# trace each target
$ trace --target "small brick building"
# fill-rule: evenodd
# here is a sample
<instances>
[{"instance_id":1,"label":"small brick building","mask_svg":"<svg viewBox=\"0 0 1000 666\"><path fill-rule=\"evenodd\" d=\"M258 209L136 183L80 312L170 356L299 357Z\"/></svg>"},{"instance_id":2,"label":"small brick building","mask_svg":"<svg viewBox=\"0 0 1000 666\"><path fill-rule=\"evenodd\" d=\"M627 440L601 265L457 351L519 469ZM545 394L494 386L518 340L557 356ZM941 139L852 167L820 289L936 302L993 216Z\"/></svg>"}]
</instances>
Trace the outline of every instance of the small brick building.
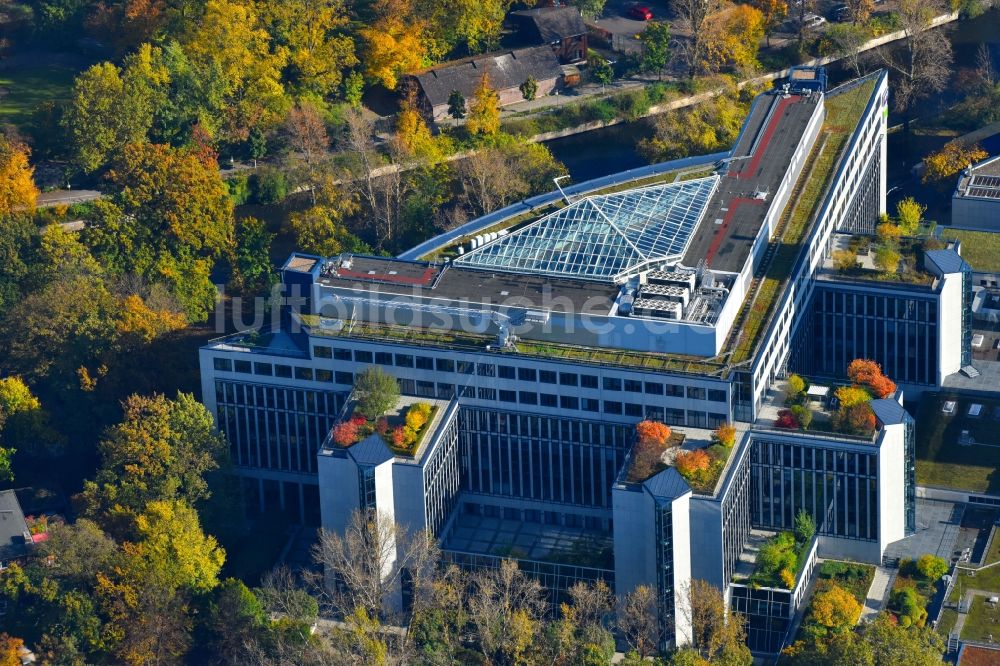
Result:
<instances>
[{"instance_id":1,"label":"small brick building","mask_svg":"<svg viewBox=\"0 0 1000 666\"><path fill-rule=\"evenodd\" d=\"M520 38L524 43L549 44L562 64L579 64L586 61L588 50L588 30L578 9L574 7L542 7L511 12L510 20L517 29Z\"/></svg>"}]
</instances>

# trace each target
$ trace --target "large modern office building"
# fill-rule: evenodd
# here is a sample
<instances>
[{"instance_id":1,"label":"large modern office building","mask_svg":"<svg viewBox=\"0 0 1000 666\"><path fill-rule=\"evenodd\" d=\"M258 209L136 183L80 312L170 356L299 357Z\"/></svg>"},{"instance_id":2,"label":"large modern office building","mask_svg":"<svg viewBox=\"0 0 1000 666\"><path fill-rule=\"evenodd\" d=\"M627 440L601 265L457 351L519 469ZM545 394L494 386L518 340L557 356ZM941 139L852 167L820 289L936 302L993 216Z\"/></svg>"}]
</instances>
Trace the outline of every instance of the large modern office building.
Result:
<instances>
[{"instance_id":1,"label":"large modern office building","mask_svg":"<svg viewBox=\"0 0 1000 666\"><path fill-rule=\"evenodd\" d=\"M280 327L228 336L201 349L204 400L230 441L233 463L260 508L277 506L331 529L342 529L354 509L375 509L414 529L430 529L449 558L467 567L490 566L510 556L557 592L576 580L605 579L622 595L641 583L657 588L666 643L682 644L690 638L685 594L692 578L715 583L750 619L752 647L765 654L779 648L791 609L801 600L801 588L763 592L733 586L752 531L788 529L800 508L812 514L819 528L812 554L879 562L885 546L913 529L915 497L912 422L897 400L872 401L877 427L862 435L775 429L775 383L794 370L837 382L854 356L874 357L908 391L920 391L968 364L968 269L956 246L921 250L908 280L870 279L859 249L858 268L845 276L829 268L839 237L870 234L884 209L887 76L880 72L826 93L820 72L803 69L787 85L757 97L735 145L724 158L649 179L556 198L525 219L524 206L443 238L421 259L292 254L281 270L289 305ZM328 434L344 411L357 373L378 365L398 380L404 405L419 399L435 406L430 432L414 452L396 453L376 434L348 447L334 445ZM735 423L739 436L713 485L695 489L670 465L645 480L628 475L637 421L661 420L683 436L685 449L708 447L712 428Z\"/></svg>"}]
</instances>

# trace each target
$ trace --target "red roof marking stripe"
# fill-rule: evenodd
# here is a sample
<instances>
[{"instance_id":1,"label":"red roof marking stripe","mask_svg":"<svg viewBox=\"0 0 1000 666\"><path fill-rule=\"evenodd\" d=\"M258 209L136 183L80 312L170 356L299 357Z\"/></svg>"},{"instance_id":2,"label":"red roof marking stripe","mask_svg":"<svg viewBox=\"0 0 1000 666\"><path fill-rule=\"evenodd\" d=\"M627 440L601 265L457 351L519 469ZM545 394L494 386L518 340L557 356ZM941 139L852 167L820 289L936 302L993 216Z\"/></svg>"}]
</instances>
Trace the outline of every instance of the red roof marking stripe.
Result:
<instances>
[{"instance_id":1,"label":"red roof marking stripe","mask_svg":"<svg viewBox=\"0 0 1000 666\"><path fill-rule=\"evenodd\" d=\"M776 111L771 118L768 126L747 168L734 176L739 179L748 179L753 177L775 131L780 123L785 108L790 104L802 98L796 94L782 99L779 103Z\"/></svg>"},{"instance_id":2,"label":"red roof marking stripe","mask_svg":"<svg viewBox=\"0 0 1000 666\"><path fill-rule=\"evenodd\" d=\"M435 268L427 267L420 278L407 277L385 273L380 273L370 274L366 272L352 271L341 268L337 270L337 277L356 278L393 283L418 285L425 286L430 283L436 272Z\"/></svg>"},{"instance_id":3,"label":"red roof marking stripe","mask_svg":"<svg viewBox=\"0 0 1000 666\"><path fill-rule=\"evenodd\" d=\"M713 258L727 233L732 218L739 206L743 204L753 204L757 205L765 203L761 200L752 198L740 197L731 200L728 204L728 211L724 217L721 227L717 233L710 246L706 255L706 264L710 266Z\"/></svg>"}]
</instances>

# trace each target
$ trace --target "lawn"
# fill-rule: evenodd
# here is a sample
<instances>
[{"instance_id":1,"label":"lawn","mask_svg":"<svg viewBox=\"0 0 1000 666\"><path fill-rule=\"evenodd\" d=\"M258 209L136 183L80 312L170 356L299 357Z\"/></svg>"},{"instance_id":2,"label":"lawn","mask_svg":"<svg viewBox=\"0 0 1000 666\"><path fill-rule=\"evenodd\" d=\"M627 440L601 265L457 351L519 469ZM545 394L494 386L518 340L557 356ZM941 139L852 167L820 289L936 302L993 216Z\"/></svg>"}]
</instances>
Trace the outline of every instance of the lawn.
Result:
<instances>
[{"instance_id":1,"label":"lawn","mask_svg":"<svg viewBox=\"0 0 1000 666\"><path fill-rule=\"evenodd\" d=\"M33 110L43 102L67 99L77 70L73 68L54 64L29 67L18 67L0 70L0 88L4 89L4 93L0 95L0 124L9 123L24 128L31 124Z\"/></svg>"},{"instance_id":2,"label":"lawn","mask_svg":"<svg viewBox=\"0 0 1000 666\"><path fill-rule=\"evenodd\" d=\"M921 399L916 428L917 484L984 492L1000 492L1000 477L997 473L1000 459L1000 422L993 418L994 407L1000 406L1000 400L962 397L946 394L925 394ZM957 443L962 430L968 430L977 444L965 447ZM953 416L941 413L942 402L949 399L956 400L957 405ZM974 402L984 405L982 415L977 418L966 417L969 406Z\"/></svg>"},{"instance_id":3,"label":"lawn","mask_svg":"<svg viewBox=\"0 0 1000 666\"><path fill-rule=\"evenodd\" d=\"M1000 234L985 232L970 231L944 228L941 234L942 238L954 238L962 241L961 253L963 257L975 270L983 272L1000 272Z\"/></svg>"},{"instance_id":4,"label":"lawn","mask_svg":"<svg viewBox=\"0 0 1000 666\"><path fill-rule=\"evenodd\" d=\"M967 640L992 641L996 638L1000 638L1000 608L990 606L986 604L986 597L977 595L973 599L970 611L963 626L961 638Z\"/></svg>"},{"instance_id":5,"label":"lawn","mask_svg":"<svg viewBox=\"0 0 1000 666\"><path fill-rule=\"evenodd\" d=\"M851 593L863 608L875 573L875 567L871 565L830 560L820 563L816 570L817 580L804 618L794 639L799 640L805 637L805 630L812 620L810 616L812 601L816 594L824 592L834 585L838 586Z\"/></svg>"}]
</instances>

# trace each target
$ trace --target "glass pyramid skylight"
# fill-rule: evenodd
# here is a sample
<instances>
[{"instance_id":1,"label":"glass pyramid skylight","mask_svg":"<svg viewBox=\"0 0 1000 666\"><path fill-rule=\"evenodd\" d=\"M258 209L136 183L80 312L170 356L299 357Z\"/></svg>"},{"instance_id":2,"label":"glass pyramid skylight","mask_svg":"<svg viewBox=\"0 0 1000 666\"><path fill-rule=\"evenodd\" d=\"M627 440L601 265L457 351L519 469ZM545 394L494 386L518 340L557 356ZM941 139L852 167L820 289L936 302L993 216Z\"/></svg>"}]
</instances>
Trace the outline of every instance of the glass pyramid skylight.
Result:
<instances>
[{"instance_id":1,"label":"glass pyramid skylight","mask_svg":"<svg viewBox=\"0 0 1000 666\"><path fill-rule=\"evenodd\" d=\"M654 261L678 259L682 256L720 178L714 175L707 178L635 189L612 194L591 196L575 202L517 231L491 242L456 259L456 265L477 268L609 280Z\"/></svg>"}]
</instances>

